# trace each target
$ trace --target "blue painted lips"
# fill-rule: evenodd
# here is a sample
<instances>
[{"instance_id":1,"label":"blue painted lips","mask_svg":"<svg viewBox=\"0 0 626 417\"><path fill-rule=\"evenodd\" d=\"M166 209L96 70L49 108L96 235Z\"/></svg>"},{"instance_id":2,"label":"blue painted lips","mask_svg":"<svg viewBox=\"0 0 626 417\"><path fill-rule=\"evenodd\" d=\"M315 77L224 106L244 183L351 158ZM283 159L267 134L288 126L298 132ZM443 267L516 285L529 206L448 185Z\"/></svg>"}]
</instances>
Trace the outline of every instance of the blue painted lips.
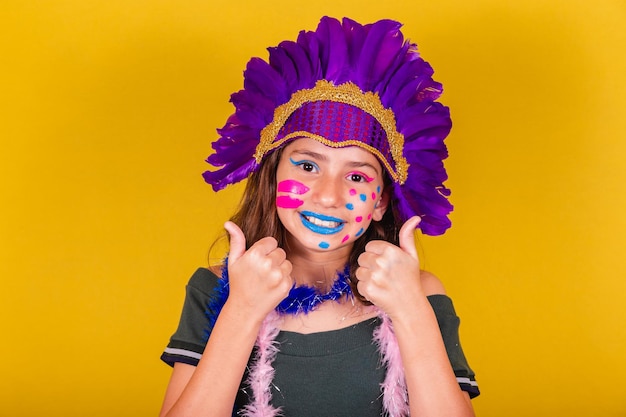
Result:
<instances>
[{"instance_id":1,"label":"blue painted lips","mask_svg":"<svg viewBox=\"0 0 626 417\"><path fill-rule=\"evenodd\" d=\"M344 225L343 220L336 218L319 214L317 213L306 211L300 212L300 214L303 225L310 230L319 234L327 235L339 233L343 229Z\"/></svg>"}]
</instances>

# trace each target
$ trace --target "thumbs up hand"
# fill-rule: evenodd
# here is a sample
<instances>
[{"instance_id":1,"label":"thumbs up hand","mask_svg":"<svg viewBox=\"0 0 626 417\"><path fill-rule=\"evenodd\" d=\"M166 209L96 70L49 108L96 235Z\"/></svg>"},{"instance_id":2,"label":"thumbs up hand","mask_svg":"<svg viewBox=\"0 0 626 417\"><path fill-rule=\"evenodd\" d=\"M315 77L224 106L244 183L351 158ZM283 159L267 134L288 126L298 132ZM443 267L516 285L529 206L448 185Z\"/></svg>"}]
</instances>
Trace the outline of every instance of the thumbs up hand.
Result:
<instances>
[{"instance_id":1,"label":"thumbs up hand","mask_svg":"<svg viewBox=\"0 0 626 417\"><path fill-rule=\"evenodd\" d=\"M378 240L369 242L366 246L364 251L358 258L359 267L355 273L358 280L357 288L362 295L384 311L393 319L395 315L400 315L402 309L414 305L419 298L424 296L420 278L420 266L414 239L414 232L421 220L418 216L414 216L405 222L399 233L399 247L385 241Z\"/></svg>"},{"instance_id":2,"label":"thumbs up hand","mask_svg":"<svg viewBox=\"0 0 626 417\"><path fill-rule=\"evenodd\" d=\"M249 316L261 320L283 300L288 294L293 285L293 281L291 277L292 265L286 258L286 254L273 237L266 237L254 243L247 251L245 234L235 223L228 221L224 226L230 237L230 248L228 266L230 292L227 302Z\"/></svg>"}]
</instances>

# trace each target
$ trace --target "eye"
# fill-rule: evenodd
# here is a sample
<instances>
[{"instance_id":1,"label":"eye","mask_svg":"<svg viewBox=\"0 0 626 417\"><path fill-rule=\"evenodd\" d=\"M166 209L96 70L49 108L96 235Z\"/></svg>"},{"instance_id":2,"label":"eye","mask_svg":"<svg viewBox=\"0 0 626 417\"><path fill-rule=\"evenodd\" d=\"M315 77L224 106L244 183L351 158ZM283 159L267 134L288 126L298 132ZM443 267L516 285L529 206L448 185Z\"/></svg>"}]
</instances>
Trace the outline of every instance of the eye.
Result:
<instances>
[{"instance_id":1,"label":"eye","mask_svg":"<svg viewBox=\"0 0 626 417\"><path fill-rule=\"evenodd\" d=\"M318 168L316 164L312 162L305 160L296 161L290 158L290 162L295 166L307 172L313 172L313 173L318 171Z\"/></svg>"},{"instance_id":2,"label":"eye","mask_svg":"<svg viewBox=\"0 0 626 417\"><path fill-rule=\"evenodd\" d=\"M304 162L300 164L300 166L303 170L308 172L312 172L315 170L315 166L312 163L308 162Z\"/></svg>"},{"instance_id":3,"label":"eye","mask_svg":"<svg viewBox=\"0 0 626 417\"><path fill-rule=\"evenodd\" d=\"M353 172L348 174L347 178L349 181L361 183L368 183L374 180L374 178L372 178L365 174L360 172Z\"/></svg>"},{"instance_id":4,"label":"eye","mask_svg":"<svg viewBox=\"0 0 626 417\"><path fill-rule=\"evenodd\" d=\"M366 181L364 177L362 175L354 173L353 173L349 175L349 180L355 182L364 182Z\"/></svg>"}]
</instances>

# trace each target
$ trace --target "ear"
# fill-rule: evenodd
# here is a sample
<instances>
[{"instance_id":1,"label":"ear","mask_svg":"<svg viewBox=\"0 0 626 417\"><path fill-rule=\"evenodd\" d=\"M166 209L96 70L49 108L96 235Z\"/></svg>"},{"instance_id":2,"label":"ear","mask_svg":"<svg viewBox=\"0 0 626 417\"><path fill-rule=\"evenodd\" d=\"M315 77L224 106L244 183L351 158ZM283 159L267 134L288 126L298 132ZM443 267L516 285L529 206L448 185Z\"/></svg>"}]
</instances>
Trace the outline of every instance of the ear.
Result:
<instances>
[{"instance_id":1,"label":"ear","mask_svg":"<svg viewBox=\"0 0 626 417\"><path fill-rule=\"evenodd\" d=\"M376 204L374 210L372 214L372 218L374 221L378 221L382 220L383 216L388 208L390 200L390 187L386 187L381 194L380 198Z\"/></svg>"}]
</instances>

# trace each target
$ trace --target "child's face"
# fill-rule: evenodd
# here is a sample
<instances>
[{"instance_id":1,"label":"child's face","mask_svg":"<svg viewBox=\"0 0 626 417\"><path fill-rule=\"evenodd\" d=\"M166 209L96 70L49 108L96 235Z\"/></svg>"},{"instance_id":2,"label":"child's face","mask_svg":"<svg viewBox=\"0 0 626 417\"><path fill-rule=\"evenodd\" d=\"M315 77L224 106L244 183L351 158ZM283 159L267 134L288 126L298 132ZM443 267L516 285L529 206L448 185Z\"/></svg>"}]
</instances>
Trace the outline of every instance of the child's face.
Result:
<instances>
[{"instance_id":1,"label":"child's face","mask_svg":"<svg viewBox=\"0 0 626 417\"><path fill-rule=\"evenodd\" d=\"M305 248L317 251L326 251L350 246L368 227L372 220L380 220L386 208L386 198L380 203L383 186L383 170L377 158L371 153L357 146L338 148L332 148L312 139L304 138L293 141L284 148L277 170L277 194L276 203L278 216L286 230Z\"/></svg>"}]
</instances>

